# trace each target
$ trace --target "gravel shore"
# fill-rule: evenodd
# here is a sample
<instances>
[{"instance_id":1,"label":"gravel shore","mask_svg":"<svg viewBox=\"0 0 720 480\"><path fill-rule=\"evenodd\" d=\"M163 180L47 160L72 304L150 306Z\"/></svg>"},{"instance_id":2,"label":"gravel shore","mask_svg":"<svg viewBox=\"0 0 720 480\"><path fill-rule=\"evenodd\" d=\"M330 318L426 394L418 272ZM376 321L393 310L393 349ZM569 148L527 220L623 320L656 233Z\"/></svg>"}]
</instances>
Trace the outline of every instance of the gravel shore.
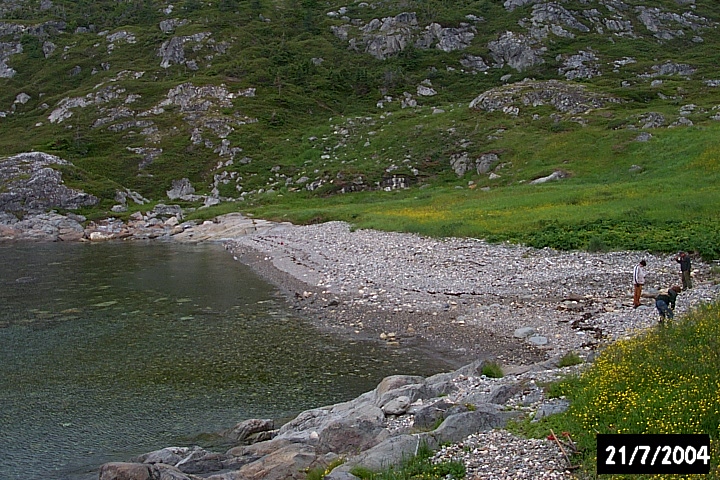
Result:
<instances>
[{"instance_id":1,"label":"gravel shore","mask_svg":"<svg viewBox=\"0 0 720 480\"><path fill-rule=\"evenodd\" d=\"M475 239L435 239L406 234L362 230L352 231L346 223L334 222L310 226L277 225L260 233L237 237L225 242L236 258L250 265L264 277L279 286L295 309L315 320L318 325L346 335L377 339L398 347L420 348L458 367L482 358L496 360L507 372L534 386L517 398L518 406L531 412L546 400L540 384L574 371L579 367L523 372L522 366L548 360L572 351L589 360L601 346L657 325L658 317L653 301L656 290L680 283L678 266L673 255L654 255L647 252L613 252L609 253L563 252L503 244L491 244ZM470 479L574 478L557 443L546 439L523 439L503 430L474 434L461 443L444 447L435 455L435 461L456 460L464 462ZM675 312L679 316L698 303L715 301L720 293L708 264L693 258L694 288L679 295ZM632 307L631 281L633 268L642 258L647 261L646 285L641 307ZM463 396L488 391L504 379L469 377L459 390ZM398 419L398 428L407 428L410 417Z\"/></svg>"},{"instance_id":2,"label":"gravel shore","mask_svg":"<svg viewBox=\"0 0 720 480\"><path fill-rule=\"evenodd\" d=\"M460 365L482 358L493 358L505 366L533 363L572 351L585 358L601 345L656 325L658 318L652 297L657 290L679 283L679 267L672 255L653 255L647 252L613 252L609 253L563 252L503 244L491 244L475 239L432 239L409 234L350 229L346 223L334 222L308 226L280 225L263 233L237 237L226 244L234 255L280 287L298 309L315 318L322 326L351 334L377 338L398 345L421 345ZM694 305L716 299L720 290L711 280L710 266L693 259L694 288L679 295L675 312L680 315ZM632 268L642 259L648 261L643 306L633 309L631 288Z\"/></svg>"}]
</instances>

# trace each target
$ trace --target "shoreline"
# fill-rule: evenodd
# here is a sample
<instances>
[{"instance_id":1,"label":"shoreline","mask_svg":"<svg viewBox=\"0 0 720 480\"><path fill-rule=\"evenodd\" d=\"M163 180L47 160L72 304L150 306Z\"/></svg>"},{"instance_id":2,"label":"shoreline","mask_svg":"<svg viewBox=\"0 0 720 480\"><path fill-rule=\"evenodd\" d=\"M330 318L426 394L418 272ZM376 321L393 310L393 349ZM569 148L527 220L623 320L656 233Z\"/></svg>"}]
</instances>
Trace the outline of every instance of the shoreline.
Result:
<instances>
[{"instance_id":1,"label":"shoreline","mask_svg":"<svg viewBox=\"0 0 720 480\"><path fill-rule=\"evenodd\" d=\"M406 311L388 311L354 303L352 295L331 294L275 267L265 254L246 247L229 247L235 259L248 266L259 276L276 287L284 300L292 310L322 330L350 339L384 343L387 347L399 349L410 348L422 351L435 360L454 370L480 359L511 358L515 363L530 364L543 360L544 353L518 341L497 339L492 332L483 332L490 341L479 344L463 342L444 337L440 331L442 325L452 324L458 314L454 311L428 312ZM407 331L403 326L420 323L427 324L421 331Z\"/></svg>"},{"instance_id":2,"label":"shoreline","mask_svg":"<svg viewBox=\"0 0 720 480\"><path fill-rule=\"evenodd\" d=\"M575 352L587 361L602 345L633 335L658 323L654 300L657 290L678 283L679 268L670 255L660 256L644 252L612 252L608 253L564 252L503 244L491 244L475 239L432 239L411 234L352 229L343 222L330 222L318 225L300 226L280 223L263 231L225 240L225 248L267 280L277 286L292 307L322 327L352 337L374 338L396 347L419 346L458 367L479 359L494 360L510 369ZM699 303L717 300L720 288L710 281L710 266L698 261L693 266L695 288L679 295L676 313L681 314ZM648 277L641 308L632 308L631 269L642 257L648 261Z\"/></svg>"},{"instance_id":3,"label":"shoreline","mask_svg":"<svg viewBox=\"0 0 720 480\"><path fill-rule=\"evenodd\" d=\"M457 238L433 239L411 234L352 229L347 223L331 222L306 226L276 224L239 236L203 240L223 243L226 250L275 287L293 309L319 327L351 339L383 341L393 348L419 348L451 367L438 365L439 373L428 378L404 375L385 377L375 389L347 402L307 410L270 433L270 440L233 447L222 455L201 450L182 454L204 458L219 455L242 478L296 478L300 458L324 468L329 460L323 454L343 460L326 478L334 480L347 480L355 465L379 471L416 452L422 438L434 450L433 461L461 461L470 479L506 477L487 474L500 471L519 479L550 478L574 479L567 457L548 439L525 439L504 429L511 418L539 418L567 410L568 400L546 398L545 384L586 369L603 346L656 327L658 319L653 299L658 289L678 283L679 267L672 256L637 252L565 252ZM680 294L675 314L681 315L702 302L716 301L720 294L709 265L698 261L693 268L695 288ZM647 281L640 308L633 308L631 286L632 268L641 259L648 260ZM500 363L504 377L491 379L481 372L487 361ZM134 468L137 464L105 464L100 471L109 473L107 480L120 478L111 473ZM560 358L573 351L585 362L560 369ZM239 424L232 430L242 432L266 420L252 419ZM145 465L167 448L133 460ZM172 465L183 466L187 459L176 459ZM483 454L502 449L500 456ZM425 417L431 411L436 416L432 422ZM222 474L211 479L227 480Z\"/></svg>"},{"instance_id":4,"label":"shoreline","mask_svg":"<svg viewBox=\"0 0 720 480\"><path fill-rule=\"evenodd\" d=\"M490 359L508 367L535 363L572 352L587 360L603 345L633 335L658 323L653 299L659 290L680 283L679 267L673 256L634 251L599 253L539 249L509 244L493 244L470 238L427 238L415 234L353 229L343 221L303 226L257 219L238 213L225 214L203 222L190 221L181 223L182 211L177 205L158 205L146 215L134 214L126 224L115 219L69 228L65 223L80 220L55 214L42 215L0 228L1 241L71 241L92 242L132 240L223 244L233 255L279 289L289 306L321 328L351 338L368 339L387 343L392 348L422 348L431 356L457 367L479 359ZM677 313L682 313L696 304L720 299L717 274L712 274L710 265L693 259L694 288L679 295ZM641 308L632 309L632 268L642 259L648 260L647 279Z\"/></svg>"}]
</instances>

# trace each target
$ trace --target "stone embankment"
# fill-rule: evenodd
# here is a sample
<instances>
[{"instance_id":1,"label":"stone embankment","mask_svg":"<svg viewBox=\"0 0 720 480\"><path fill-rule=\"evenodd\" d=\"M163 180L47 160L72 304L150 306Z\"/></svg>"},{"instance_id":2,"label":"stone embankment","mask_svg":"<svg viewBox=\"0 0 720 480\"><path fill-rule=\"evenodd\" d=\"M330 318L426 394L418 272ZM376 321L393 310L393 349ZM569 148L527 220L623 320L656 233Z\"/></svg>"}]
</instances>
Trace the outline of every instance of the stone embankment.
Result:
<instances>
[{"instance_id":1,"label":"stone embankment","mask_svg":"<svg viewBox=\"0 0 720 480\"><path fill-rule=\"evenodd\" d=\"M572 478L568 461L556 443L548 440L518 438L503 429L508 420L526 416L536 419L568 408L564 399L546 399L542 384L583 369L587 364L557 369L559 357L572 350L589 362L603 345L655 326L657 319L651 297L656 290L678 282L678 267L673 257L638 252L586 253L490 244L472 239L429 239L415 235L357 230L338 222L303 227L286 224L265 224L262 231L233 237L232 222L247 223L244 217L225 217L218 222L219 236L201 235L198 230L185 240L222 238L235 257L246 262L286 292L293 306L325 326L352 336L374 337L394 348L423 345L436 354L462 361L476 359L457 370L428 377L394 376L384 379L376 389L348 402L305 411L286 424L277 427L272 419L247 419L222 434L234 446L221 453L198 448L172 447L152 452L125 463L110 463L101 467L100 480L134 479L223 480L304 478L308 470L340 464L325 477L332 480L356 479L350 472L354 466L377 469L398 463L403 457L414 454L422 443L439 449L435 460L462 460L471 479L518 478ZM680 315L696 304L716 299L720 290L711 279L710 265L694 261L695 288L680 295L676 312ZM643 307L632 309L629 278L634 264L644 257L648 263L648 279ZM502 364L505 376L499 380L481 375L482 367L489 358Z\"/></svg>"},{"instance_id":2,"label":"stone embankment","mask_svg":"<svg viewBox=\"0 0 720 480\"><path fill-rule=\"evenodd\" d=\"M303 479L311 469L327 469L329 465L338 465L324 477L329 480L356 479L350 472L356 466L377 470L399 464L403 459L415 454L422 444L438 450L435 461L457 460L466 463L469 478L572 478L567 461L555 443L547 440L523 439L501 430L509 420L529 415L537 419L567 409L567 401L560 399L546 399L541 384L577 371L580 367L557 368L554 359L499 379L489 378L480 373L486 361L477 361L453 372L424 377L398 375L385 378L375 389L347 402L302 412L293 420L276 429L273 420L253 419L242 422L221 434L237 445L222 453L208 451L199 447L170 447L148 453L125 463L116 462L103 465L99 474L100 480L184 480Z\"/></svg>"}]
</instances>

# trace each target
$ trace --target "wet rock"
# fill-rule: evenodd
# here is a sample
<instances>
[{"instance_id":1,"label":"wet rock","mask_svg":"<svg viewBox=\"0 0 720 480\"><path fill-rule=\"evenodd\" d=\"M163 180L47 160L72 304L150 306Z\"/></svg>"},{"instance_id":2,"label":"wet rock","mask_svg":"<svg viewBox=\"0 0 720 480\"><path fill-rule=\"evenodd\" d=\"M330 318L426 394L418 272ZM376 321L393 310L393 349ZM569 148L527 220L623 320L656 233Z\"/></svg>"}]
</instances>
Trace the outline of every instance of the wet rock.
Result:
<instances>
[{"instance_id":1,"label":"wet rock","mask_svg":"<svg viewBox=\"0 0 720 480\"><path fill-rule=\"evenodd\" d=\"M237 443L244 444L254 443L256 441L263 441L271 439L265 438L275 434L271 432L275 429L273 419L250 419L239 423L231 429L222 433L223 436Z\"/></svg>"},{"instance_id":2,"label":"wet rock","mask_svg":"<svg viewBox=\"0 0 720 480\"><path fill-rule=\"evenodd\" d=\"M101 467L99 475L99 480L154 480L153 471L152 466L138 463L124 463L116 462L106 464Z\"/></svg>"}]
</instances>

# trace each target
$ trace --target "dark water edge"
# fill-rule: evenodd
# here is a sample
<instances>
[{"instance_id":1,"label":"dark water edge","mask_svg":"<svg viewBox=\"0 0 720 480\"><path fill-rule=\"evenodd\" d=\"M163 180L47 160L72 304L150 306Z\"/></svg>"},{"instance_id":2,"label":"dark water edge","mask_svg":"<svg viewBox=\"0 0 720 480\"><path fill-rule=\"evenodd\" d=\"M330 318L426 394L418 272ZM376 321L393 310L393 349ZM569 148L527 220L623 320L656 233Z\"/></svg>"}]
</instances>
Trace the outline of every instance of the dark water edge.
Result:
<instances>
[{"instance_id":1,"label":"dark water edge","mask_svg":"<svg viewBox=\"0 0 720 480\"><path fill-rule=\"evenodd\" d=\"M351 341L322 332L290 310L277 290L217 245L190 246L173 244L129 242L94 244L24 244L0 245L0 480L73 480L89 478L101 463L127 460L135 455L167 446L199 445L212 447L218 440L211 434L248 418L288 419L303 410L348 400L375 387L382 378L395 373L429 375L445 368L419 351L396 351L373 342Z\"/></svg>"}]
</instances>

